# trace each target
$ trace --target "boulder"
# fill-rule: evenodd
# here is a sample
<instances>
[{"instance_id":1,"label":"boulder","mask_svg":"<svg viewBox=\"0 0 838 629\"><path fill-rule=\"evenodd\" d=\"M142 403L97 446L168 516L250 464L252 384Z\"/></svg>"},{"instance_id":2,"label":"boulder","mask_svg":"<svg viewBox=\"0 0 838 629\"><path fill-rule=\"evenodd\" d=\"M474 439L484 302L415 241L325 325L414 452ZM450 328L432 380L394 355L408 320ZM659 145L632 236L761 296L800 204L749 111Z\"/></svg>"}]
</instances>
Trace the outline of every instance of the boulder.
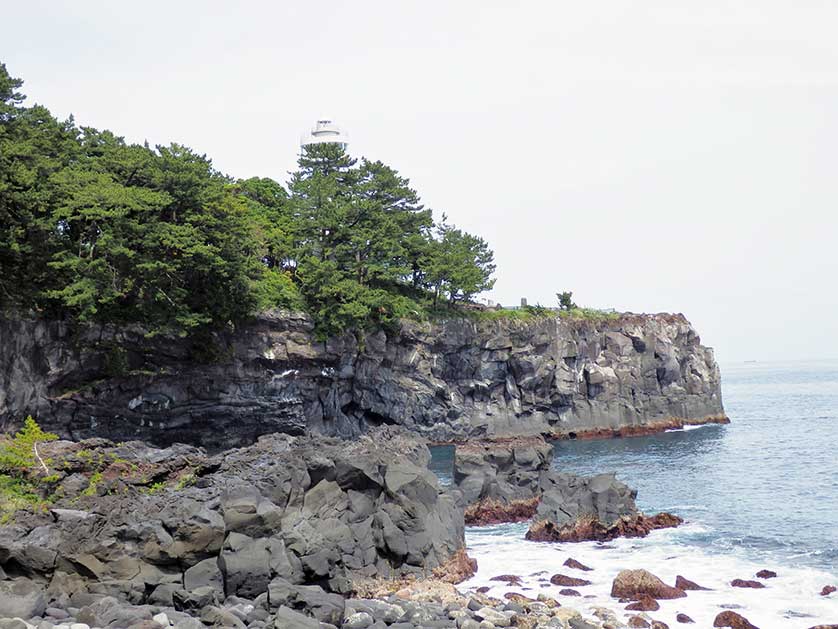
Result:
<instances>
[{"instance_id":1,"label":"boulder","mask_svg":"<svg viewBox=\"0 0 838 629\"><path fill-rule=\"evenodd\" d=\"M777 573L771 570L763 569L756 573L756 578L766 579L775 578L777 577Z\"/></svg>"},{"instance_id":2,"label":"boulder","mask_svg":"<svg viewBox=\"0 0 838 629\"><path fill-rule=\"evenodd\" d=\"M320 621L339 625L344 614L345 606L345 601L343 597L337 594L328 593L320 587L315 585L305 586L292 584L281 578L277 578L270 582L268 590L269 601L272 608L284 606L296 610L303 610Z\"/></svg>"},{"instance_id":3,"label":"boulder","mask_svg":"<svg viewBox=\"0 0 838 629\"><path fill-rule=\"evenodd\" d=\"M653 574L643 569L637 570L624 570L619 572L612 583L611 596L615 598L624 599L639 600L644 594L656 600L663 599L672 599L685 597L686 593L682 590L667 585Z\"/></svg>"},{"instance_id":4,"label":"boulder","mask_svg":"<svg viewBox=\"0 0 838 629\"><path fill-rule=\"evenodd\" d=\"M634 611L656 611L660 609L660 604L653 598L647 594L644 594L639 597L637 601L626 606L624 609Z\"/></svg>"},{"instance_id":5,"label":"boulder","mask_svg":"<svg viewBox=\"0 0 838 629\"><path fill-rule=\"evenodd\" d=\"M820 593L821 596L827 596L837 591L838 591L838 587L837 589L836 586L831 585L827 585L825 586L824 586Z\"/></svg>"},{"instance_id":6,"label":"boulder","mask_svg":"<svg viewBox=\"0 0 838 629\"><path fill-rule=\"evenodd\" d=\"M590 581L569 576L558 573L550 577L550 582L554 585L573 587L586 586L591 584Z\"/></svg>"},{"instance_id":7,"label":"boulder","mask_svg":"<svg viewBox=\"0 0 838 629\"><path fill-rule=\"evenodd\" d=\"M730 610L726 610L719 613L714 620L713 627L735 629L760 629L752 624L745 618L736 612Z\"/></svg>"},{"instance_id":8,"label":"boulder","mask_svg":"<svg viewBox=\"0 0 838 629\"><path fill-rule=\"evenodd\" d=\"M583 571L590 571L593 569L583 564L572 558L567 558L563 564L565 566L575 569Z\"/></svg>"},{"instance_id":9,"label":"boulder","mask_svg":"<svg viewBox=\"0 0 838 629\"><path fill-rule=\"evenodd\" d=\"M30 618L43 615L47 604L44 588L38 584L27 579L16 579L11 581L0 582L0 617L13 618Z\"/></svg>"},{"instance_id":10,"label":"boulder","mask_svg":"<svg viewBox=\"0 0 838 629\"><path fill-rule=\"evenodd\" d=\"M213 557L202 561L185 570L183 579L184 583L184 588L189 592L201 587L211 587L217 592L219 597L223 599L224 593L224 577L219 567L217 558Z\"/></svg>"},{"instance_id":11,"label":"boulder","mask_svg":"<svg viewBox=\"0 0 838 629\"><path fill-rule=\"evenodd\" d=\"M766 587L763 583L756 581L752 580L734 579L731 583L731 587L743 588L747 588L760 589Z\"/></svg>"},{"instance_id":12,"label":"boulder","mask_svg":"<svg viewBox=\"0 0 838 629\"><path fill-rule=\"evenodd\" d=\"M676 576L675 586L676 588L687 591L694 591L707 590L710 588L703 587L692 581L680 575Z\"/></svg>"},{"instance_id":13,"label":"boulder","mask_svg":"<svg viewBox=\"0 0 838 629\"><path fill-rule=\"evenodd\" d=\"M691 617L683 613L678 613L676 616L676 622L683 624L694 624L695 622Z\"/></svg>"},{"instance_id":14,"label":"boulder","mask_svg":"<svg viewBox=\"0 0 838 629\"><path fill-rule=\"evenodd\" d=\"M320 629L320 621L293 610L284 606L278 609L274 619L274 629Z\"/></svg>"}]
</instances>

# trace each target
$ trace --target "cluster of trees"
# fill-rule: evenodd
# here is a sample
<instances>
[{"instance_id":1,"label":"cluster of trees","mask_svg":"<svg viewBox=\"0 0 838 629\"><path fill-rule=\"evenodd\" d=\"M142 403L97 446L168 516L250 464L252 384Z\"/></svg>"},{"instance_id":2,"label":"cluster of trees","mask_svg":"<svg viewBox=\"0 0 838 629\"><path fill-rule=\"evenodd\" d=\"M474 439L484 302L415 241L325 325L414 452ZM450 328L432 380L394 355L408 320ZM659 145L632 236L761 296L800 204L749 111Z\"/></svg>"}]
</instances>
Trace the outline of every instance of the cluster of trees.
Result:
<instances>
[{"instance_id":1,"label":"cluster of trees","mask_svg":"<svg viewBox=\"0 0 838 629\"><path fill-rule=\"evenodd\" d=\"M265 177L237 181L215 170L210 160L186 147L129 144L113 133L58 120L43 106L25 107L20 80L12 78L0 63L0 306L31 309L48 315L87 320L142 323L151 334L182 334L240 321L258 310L276 306L309 310L322 334L391 323L405 316L423 317L433 310L467 300L493 285L493 255L486 242L443 221L436 223L406 179L383 163L352 159L336 144L316 145L305 149L287 187Z\"/></svg>"}]
</instances>

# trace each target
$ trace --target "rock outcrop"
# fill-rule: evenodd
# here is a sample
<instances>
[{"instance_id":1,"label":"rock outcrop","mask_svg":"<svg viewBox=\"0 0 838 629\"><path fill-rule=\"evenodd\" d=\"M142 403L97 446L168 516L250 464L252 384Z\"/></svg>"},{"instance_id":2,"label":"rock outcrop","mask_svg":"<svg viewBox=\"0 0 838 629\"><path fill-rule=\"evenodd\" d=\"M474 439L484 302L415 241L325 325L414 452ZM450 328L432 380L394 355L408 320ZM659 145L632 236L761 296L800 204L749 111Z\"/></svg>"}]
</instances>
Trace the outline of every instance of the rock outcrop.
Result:
<instances>
[{"instance_id":1,"label":"rock outcrop","mask_svg":"<svg viewBox=\"0 0 838 629\"><path fill-rule=\"evenodd\" d=\"M681 598L686 596L685 592L675 587L666 585L661 579L646 570L640 569L636 570L621 570L612 582L611 596L618 599L643 600L646 596L656 600Z\"/></svg>"},{"instance_id":2,"label":"rock outcrop","mask_svg":"<svg viewBox=\"0 0 838 629\"><path fill-rule=\"evenodd\" d=\"M454 461L453 480L468 504L486 500L496 500L502 502L531 499L541 494L539 482L541 475L549 470L553 456L553 446L540 437L527 437L486 441L476 440L456 447Z\"/></svg>"},{"instance_id":3,"label":"rock outcrop","mask_svg":"<svg viewBox=\"0 0 838 629\"><path fill-rule=\"evenodd\" d=\"M635 502L637 492L618 480L614 473L605 473L590 477L585 477L554 471L543 474L540 484L542 489L542 499L536 514L537 520L549 520L560 527L584 518L591 518L607 527L613 526L622 516L636 516L638 512Z\"/></svg>"},{"instance_id":4,"label":"rock outcrop","mask_svg":"<svg viewBox=\"0 0 838 629\"><path fill-rule=\"evenodd\" d=\"M43 456L57 470L52 489L57 498L47 513L18 512L0 531L0 566L6 575L36 580L70 597L76 592L93 592L135 604L162 603L181 609L201 609L233 596L254 600L265 596L273 607L325 607L324 615L341 614L343 597L329 598L327 593L346 594L353 591L355 579L426 574L454 559L462 566L464 536L462 510L451 495L439 489L435 476L426 468L429 452L402 429L385 427L350 443L324 437L264 436L254 445L213 457L187 445L158 450L133 441L119 446L101 439L43 444ZM21 595L20 606L43 608L43 600Z\"/></svg>"},{"instance_id":5,"label":"rock outcrop","mask_svg":"<svg viewBox=\"0 0 838 629\"><path fill-rule=\"evenodd\" d=\"M399 424L437 441L534 434L578 437L644 433L694 422L724 421L718 366L687 320L682 315L623 315L613 320L593 321L544 318L527 321L504 320L476 322L465 318L434 323L404 322L398 331L343 336L322 341L315 338L311 321L303 315L269 311L239 329L189 343L180 339L146 338L139 327L84 326L6 315L0 322L0 425L8 432L31 412L43 427L75 440L96 436L122 441L137 439L166 445L180 441L216 449L251 444L259 435L274 432L300 434L307 431L352 437L380 424Z\"/></svg>"},{"instance_id":6,"label":"rock outcrop","mask_svg":"<svg viewBox=\"0 0 838 629\"><path fill-rule=\"evenodd\" d=\"M465 524L477 526L534 520L526 536L528 540L561 542L606 541L619 537L643 537L653 530L681 525L682 519L666 512L649 517L639 512L635 504L636 491L616 479L614 472L584 477L551 469L553 454L552 446L541 437L520 437L488 441L478 441L456 446L454 456L454 484L460 491L465 505Z\"/></svg>"}]
</instances>

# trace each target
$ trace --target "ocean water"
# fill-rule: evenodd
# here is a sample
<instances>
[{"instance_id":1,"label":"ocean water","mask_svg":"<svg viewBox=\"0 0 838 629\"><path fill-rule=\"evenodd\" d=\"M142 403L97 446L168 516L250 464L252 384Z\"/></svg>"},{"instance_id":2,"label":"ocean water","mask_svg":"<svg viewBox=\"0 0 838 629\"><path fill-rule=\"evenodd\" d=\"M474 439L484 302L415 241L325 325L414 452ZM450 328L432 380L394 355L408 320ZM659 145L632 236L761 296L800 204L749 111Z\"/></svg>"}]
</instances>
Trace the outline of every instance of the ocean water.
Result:
<instances>
[{"instance_id":1,"label":"ocean water","mask_svg":"<svg viewBox=\"0 0 838 629\"><path fill-rule=\"evenodd\" d=\"M838 585L838 362L722 364L723 397L731 425L698 427L646 437L595 441L562 441L555 444L554 467L583 475L615 470L619 479L638 489L638 506L646 512L671 511L687 520L680 528L654 532L642 540L620 540L607 544L549 544L524 541L525 524L467 529L468 552L478 560L478 574L461 587L491 586L493 596L516 590L531 595L544 591L587 612L599 604L619 611L622 606L609 596L611 581L621 568L646 568L671 584L678 573L713 590L689 593L687 598L661 602L661 610L649 615L676 627L675 614L685 612L701 626L710 626L721 609L734 609L761 628L805 629L817 624L838 623L838 593L823 598L818 594L826 584ZM588 579L593 585L577 588L585 598L558 597L559 588L544 583L556 571ZM763 567L779 573L777 578L764 581L766 589L746 590L728 586L733 578L751 579ZM451 479L451 449L435 449L433 467L445 482ZM488 579L502 573L520 575L524 585L511 588ZM570 556L595 569L581 574L560 565Z\"/></svg>"}]
</instances>

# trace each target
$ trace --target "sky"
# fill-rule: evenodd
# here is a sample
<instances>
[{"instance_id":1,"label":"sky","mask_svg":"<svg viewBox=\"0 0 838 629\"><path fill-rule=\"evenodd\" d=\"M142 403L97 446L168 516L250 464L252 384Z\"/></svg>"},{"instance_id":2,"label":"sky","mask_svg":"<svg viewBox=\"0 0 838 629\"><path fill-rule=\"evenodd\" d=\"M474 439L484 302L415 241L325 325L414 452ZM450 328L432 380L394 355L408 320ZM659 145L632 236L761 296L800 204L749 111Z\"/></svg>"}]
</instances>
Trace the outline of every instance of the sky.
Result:
<instances>
[{"instance_id":1,"label":"sky","mask_svg":"<svg viewBox=\"0 0 838 629\"><path fill-rule=\"evenodd\" d=\"M726 0L489 2L485 1L266 2L29 0L5 5L0 16L0 58L12 75L25 79L24 92L61 118L73 114L79 124L110 129L130 141L164 144L177 141L208 155L219 170L236 177L267 176L284 182L295 165L300 136L319 118L331 118L349 132L351 154L381 160L404 174L435 214L488 240L495 252L498 281L487 297L505 304L556 304L556 292L571 290L579 305L636 312L683 312L722 361L838 359L838 4L831 0Z\"/></svg>"}]
</instances>

